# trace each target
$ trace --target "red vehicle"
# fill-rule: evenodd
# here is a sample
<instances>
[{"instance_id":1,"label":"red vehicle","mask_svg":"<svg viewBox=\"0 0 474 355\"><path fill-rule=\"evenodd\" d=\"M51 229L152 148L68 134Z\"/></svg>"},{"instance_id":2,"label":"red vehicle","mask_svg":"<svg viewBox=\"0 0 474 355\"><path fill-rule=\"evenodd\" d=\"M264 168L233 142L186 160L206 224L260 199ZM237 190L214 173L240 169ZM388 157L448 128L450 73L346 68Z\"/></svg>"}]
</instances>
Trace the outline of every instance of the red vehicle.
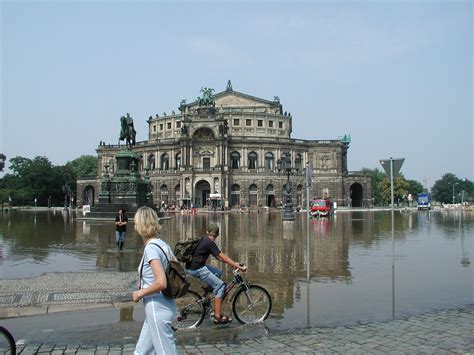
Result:
<instances>
[{"instance_id":1,"label":"red vehicle","mask_svg":"<svg viewBox=\"0 0 474 355\"><path fill-rule=\"evenodd\" d=\"M325 217L329 216L332 210L332 205L330 200L328 199L314 199L310 202L310 206L311 216L316 217Z\"/></svg>"}]
</instances>

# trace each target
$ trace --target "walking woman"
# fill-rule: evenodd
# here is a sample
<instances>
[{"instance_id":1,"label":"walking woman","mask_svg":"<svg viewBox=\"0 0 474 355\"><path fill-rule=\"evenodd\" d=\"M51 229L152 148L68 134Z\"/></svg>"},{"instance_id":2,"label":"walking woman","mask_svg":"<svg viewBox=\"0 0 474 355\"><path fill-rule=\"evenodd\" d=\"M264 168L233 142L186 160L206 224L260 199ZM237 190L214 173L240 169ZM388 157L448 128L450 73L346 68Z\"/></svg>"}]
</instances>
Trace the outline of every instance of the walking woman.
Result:
<instances>
[{"instance_id":1,"label":"walking woman","mask_svg":"<svg viewBox=\"0 0 474 355\"><path fill-rule=\"evenodd\" d=\"M159 233L161 229L156 212L152 209L148 207L140 207L136 213L134 218L135 228L136 232L141 236L145 245L143 256L139 266L140 281L140 290L133 292L133 301L138 302L143 299L145 310L145 319L134 354L138 355L145 354L177 354L172 327L172 322L175 312L176 307L175 300L164 296L161 292L166 286L166 278L164 270L167 266L167 256L173 261L174 255L168 244L159 238ZM163 250L168 255L164 256Z\"/></svg>"}]
</instances>

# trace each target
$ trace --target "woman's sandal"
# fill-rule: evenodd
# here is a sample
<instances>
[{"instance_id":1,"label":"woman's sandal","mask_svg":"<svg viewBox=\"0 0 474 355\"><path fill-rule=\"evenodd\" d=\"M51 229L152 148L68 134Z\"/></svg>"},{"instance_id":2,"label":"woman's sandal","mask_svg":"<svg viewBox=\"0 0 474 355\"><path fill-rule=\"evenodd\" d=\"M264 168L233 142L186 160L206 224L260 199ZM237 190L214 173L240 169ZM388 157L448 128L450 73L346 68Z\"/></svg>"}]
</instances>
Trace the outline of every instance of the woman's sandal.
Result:
<instances>
[{"instance_id":1,"label":"woman's sandal","mask_svg":"<svg viewBox=\"0 0 474 355\"><path fill-rule=\"evenodd\" d=\"M220 318L216 317L214 317L214 324L227 324L233 321L232 320L232 319L226 316L221 316Z\"/></svg>"}]
</instances>

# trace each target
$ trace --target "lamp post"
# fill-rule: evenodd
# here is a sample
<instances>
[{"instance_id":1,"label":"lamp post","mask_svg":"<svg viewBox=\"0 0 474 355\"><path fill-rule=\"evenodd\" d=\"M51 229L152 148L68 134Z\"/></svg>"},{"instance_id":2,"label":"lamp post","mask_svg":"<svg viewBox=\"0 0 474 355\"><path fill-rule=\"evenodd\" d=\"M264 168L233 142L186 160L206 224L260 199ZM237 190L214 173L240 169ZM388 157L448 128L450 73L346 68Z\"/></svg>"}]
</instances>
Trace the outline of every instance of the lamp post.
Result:
<instances>
[{"instance_id":1,"label":"lamp post","mask_svg":"<svg viewBox=\"0 0 474 355\"><path fill-rule=\"evenodd\" d=\"M455 185L459 184L457 182L453 182L452 187L452 203L454 206L455 202Z\"/></svg>"},{"instance_id":2,"label":"lamp post","mask_svg":"<svg viewBox=\"0 0 474 355\"><path fill-rule=\"evenodd\" d=\"M284 206L283 221L294 221L295 217L293 211L293 207L291 199L291 194L292 190L291 185L290 176L292 173L291 163L291 159L288 153L282 156L282 158L277 161L277 168L279 172L284 171L287 175L287 182L285 188L285 197Z\"/></svg>"}]
</instances>

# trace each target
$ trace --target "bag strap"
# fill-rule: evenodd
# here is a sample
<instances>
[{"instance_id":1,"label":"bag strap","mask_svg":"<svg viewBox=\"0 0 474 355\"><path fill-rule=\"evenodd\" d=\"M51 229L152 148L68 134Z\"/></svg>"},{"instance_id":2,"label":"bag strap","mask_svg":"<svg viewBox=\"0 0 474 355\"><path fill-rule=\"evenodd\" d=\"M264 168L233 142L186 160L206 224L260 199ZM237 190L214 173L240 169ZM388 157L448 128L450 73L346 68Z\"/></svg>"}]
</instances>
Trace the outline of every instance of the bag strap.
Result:
<instances>
[{"instance_id":1,"label":"bag strap","mask_svg":"<svg viewBox=\"0 0 474 355\"><path fill-rule=\"evenodd\" d=\"M140 281L139 290L141 289L141 285L142 275L144 264L144 255L143 253L142 259L140 271L139 276L140 277ZM160 248L163 253L164 254L168 264L169 264L169 260L167 255L165 251L164 251L162 247L157 244L153 243L149 243L155 245L159 248Z\"/></svg>"}]
</instances>

